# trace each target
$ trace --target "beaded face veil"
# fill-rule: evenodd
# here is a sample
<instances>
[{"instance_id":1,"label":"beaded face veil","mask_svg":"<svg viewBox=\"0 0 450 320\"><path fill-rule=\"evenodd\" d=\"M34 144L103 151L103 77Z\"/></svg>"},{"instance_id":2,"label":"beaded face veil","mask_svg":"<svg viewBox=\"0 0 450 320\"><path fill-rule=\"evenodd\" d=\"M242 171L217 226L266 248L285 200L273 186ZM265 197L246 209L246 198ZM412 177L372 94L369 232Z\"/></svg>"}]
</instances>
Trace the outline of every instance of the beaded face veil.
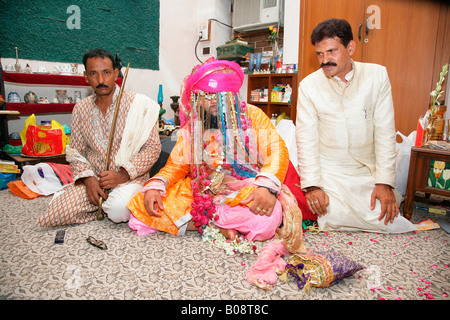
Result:
<instances>
[{"instance_id":1,"label":"beaded face veil","mask_svg":"<svg viewBox=\"0 0 450 320\"><path fill-rule=\"evenodd\" d=\"M245 102L240 102L239 93L244 76L239 64L229 61L216 60L212 58L202 65L196 66L191 74L185 78L181 94L180 119L182 128L181 132L190 145L190 154L189 158L191 169L192 186L194 198L192 217L194 221L199 220L197 224L205 225L213 218L214 208L197 210L195 203L202 202L208 204L211 195L224 194L226 187L224 181L230 176L239 179L252 178L256 176L261 166L261 161L258 155L255 136L251 122L247 115Z\"/></svg>"}]
</instances>

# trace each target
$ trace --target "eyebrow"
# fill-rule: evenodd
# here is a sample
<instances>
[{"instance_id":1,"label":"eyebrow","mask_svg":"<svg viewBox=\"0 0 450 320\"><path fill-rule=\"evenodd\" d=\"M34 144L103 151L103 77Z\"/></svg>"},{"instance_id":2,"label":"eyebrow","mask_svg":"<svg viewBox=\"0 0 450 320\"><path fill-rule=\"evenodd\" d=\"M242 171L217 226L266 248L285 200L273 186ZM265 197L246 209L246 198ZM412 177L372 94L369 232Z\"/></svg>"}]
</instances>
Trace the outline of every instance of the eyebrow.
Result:
<instances>
[{"instance_id":1,"label":"eyebrow","mask_svg":"<svg viewBox=\"0 0 450 320\"><path fill-rule=\"evenodd\" d=\"M335 47L328 49L323 52L329 52L337 50L339 48L333 48ZM315 50L316 54L324 53L321 51L316 51Z\"/></svg>"},{"instance_id":2,"label":"eyebrow","mask_svg":"<svg viewBox=\"0 0 450 320\"><path fill-rule=\"evenodd\" d=\"M87 72L99 72L110 71L113 69L107 69L99 70L91 69Z\"/></svg>"}]
</instances>

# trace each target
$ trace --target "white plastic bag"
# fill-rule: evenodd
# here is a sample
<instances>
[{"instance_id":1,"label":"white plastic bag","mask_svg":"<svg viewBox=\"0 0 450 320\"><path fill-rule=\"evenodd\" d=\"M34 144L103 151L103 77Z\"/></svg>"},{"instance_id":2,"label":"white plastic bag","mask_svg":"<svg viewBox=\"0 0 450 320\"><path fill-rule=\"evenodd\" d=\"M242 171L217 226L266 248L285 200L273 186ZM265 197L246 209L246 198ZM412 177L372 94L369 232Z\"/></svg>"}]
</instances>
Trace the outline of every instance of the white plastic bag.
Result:
<instances>
[{"instance_id":1,"label":"white plastic bag","mask_svg":"<svg viewBox=\"0 0 450 320\"><path fill-rule=\"evenodd\" d=\"M63 188L63 184L60 179L59 179L50 165L46 163L39 163L35 165L25 165L23 168L23 172L21 178L25 185L34 192L46 196L54 193L58 191Z\"/></svg>"},{"instance_id":2,"label":"white plastic bag","mask_svg":"<svg viewBox=\"0 0 450 320\"><path fill-rule=\"evenodd\" d=\"M400 195L404 198L406 191L408 176L411 153L411 149L415 142L416 131L411 132L411 134L407 137L398 131L396 134L402 138L402 143L396 143L396 150L397 154L396 165L396 188Z\"/></svg>"},{"instance_id":3,"label":"white plastic bag","mask_svg":"<svg viewBox=\"0 0 450 320\"><path fill-rule=\"evenodd\" d=\"M276 128L278 132L284 141L287 147L289 155L289 158L294 167L298 170L298 160L295 131L295 126L292 120L283 119L277 124Z\"/></svg>"}]
</instances>

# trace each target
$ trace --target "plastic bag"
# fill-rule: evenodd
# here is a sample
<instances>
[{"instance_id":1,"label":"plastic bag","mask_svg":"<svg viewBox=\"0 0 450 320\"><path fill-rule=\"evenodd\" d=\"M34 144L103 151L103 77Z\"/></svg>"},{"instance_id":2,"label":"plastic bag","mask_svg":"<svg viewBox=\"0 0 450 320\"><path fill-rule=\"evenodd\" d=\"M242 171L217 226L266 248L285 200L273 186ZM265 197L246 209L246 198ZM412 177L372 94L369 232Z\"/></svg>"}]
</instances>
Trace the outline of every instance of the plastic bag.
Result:
<instances>
[{"instance_id":1,"label":"plastic bag","mask_svg":"<svg viewBox=\"0 0 450 320\"><path fill-rule=\"evenodd\" d=\"M41 163L34 165L27 165L23 167L23 172L21 178L25 185L32 191L41 195L49 195L58 191L68 184L73 182L69 165L46 163Z\"/></svg>"},{"instance_id":2,"label":"plastic bag","mask_svg":"<svg viewBox=\"0 0 450 320\"><path fill-rule=\"evenodd\" d=\"M64 153L67 140L64 127L54 120L51 121L51 128L36 125L35 115L33 113L25 122L24 128L20 133L21 140L23 145L22 152L24 155L35 156L47 156L60 154Z\"/></svg>"},{"instance_id":3,"label":"plastic bag","mask_svg":"<svg viewBox=\"0 0 450 320\"><path fill-rule=\"evenodd\" d=\"M290 160L294 166L297 171L298 165L298 160L296 140L295 129L295 123L291 120L283 119L275 126L278 132L284 141L288 150Z\"/></svg>"},{"instance_id":4,"label":"plastic bag","mask_svg":"<svg viewBox=\"0 0 450 320\"><path fill-rule=\"evenodd\" d=\"M407 137L398 131L396 134L402 138L402 143L396 143L396 150L397 154L396 165L396 188L399 193L403 198L405 196L407 184L409 168L411 153L411 149L415 142L416 131L414 131Z\"/></svg>"},{"instance_id":5,"label":"plastic bag","mask_svg":"<svg viewBox=\"0 0 450 320\"><path fill-rule=\"evenodd\" d=\"M0 172L0 190L8 188L7 184L11 181L14 181L16 178L16 174L14 173L8 173Z\"/></svg>"}]
</instances>

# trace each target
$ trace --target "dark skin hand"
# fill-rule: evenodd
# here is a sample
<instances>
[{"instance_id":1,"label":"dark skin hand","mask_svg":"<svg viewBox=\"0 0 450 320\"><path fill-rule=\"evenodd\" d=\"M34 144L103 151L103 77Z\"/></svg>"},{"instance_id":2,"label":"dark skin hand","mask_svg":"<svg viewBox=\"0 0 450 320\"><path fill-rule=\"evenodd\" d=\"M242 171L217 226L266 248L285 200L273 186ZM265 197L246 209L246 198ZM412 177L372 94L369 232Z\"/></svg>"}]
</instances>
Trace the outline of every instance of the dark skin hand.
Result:
<instances>
[{"instance_id":1,"label":"dark skin hand","mask_svg":"<svg viewBox=\"0 0 450 320\"><path fill-rule=\"evenodd\" d=\"M391 187L387 185L383 184L377 184L374 189L371 196L371 202L370 207L372 211L375 207L376 199L379 199L381 204L381 211L380 215L378 219L380 222L384 217L384 224L386 225L390 222L391 224L399 214L399 208L397 203L393 192Z\"/></svg>"},{"instance_id":2,"label":"dark skin hand","mask_svg":"<svg viewBox=\"0 0 450 320\"><path fill-rule=\"evenodd\" d=\"M377 198L381 204L381 211L378 220L380 221L384 219L384 224L392 223L399 214L399 208L392 189L390 186L383 184L376 184L374 190L372 191L371 198L370 209L374 210ZM311 211L321 217L327 213L327 207L329 203L329 197L323 190L317 187L308 187L305 195L309 207Z\"/></svg>"},{"instance_id":3,"label":"dark skin hand","mask_svg":"<svg viewBox=\"0 0 450 320\"><path fill-rule=\"evenodd\" d=\"M129 175L124 169L120 169L119 172L109 171L104 171L99 173L98 177L88 177L83 179L82 181L86 187L87 191L87 195L90 202L98 207L100 197L106 200L108 197L107 193L104 190L113 188L118 185L125 182L129 179Z\"/></svg>"}]
</instances>

